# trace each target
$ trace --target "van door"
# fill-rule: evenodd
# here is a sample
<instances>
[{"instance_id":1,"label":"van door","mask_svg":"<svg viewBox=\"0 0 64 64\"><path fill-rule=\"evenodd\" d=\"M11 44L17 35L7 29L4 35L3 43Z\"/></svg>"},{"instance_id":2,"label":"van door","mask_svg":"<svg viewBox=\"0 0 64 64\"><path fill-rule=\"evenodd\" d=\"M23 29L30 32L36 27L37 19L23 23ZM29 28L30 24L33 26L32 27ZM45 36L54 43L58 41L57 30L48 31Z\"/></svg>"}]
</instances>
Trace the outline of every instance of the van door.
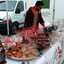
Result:
<instances>
[{"instance_id":1,"label":"van door","mask_svg":"<svg viewBox=\"0 0 64 64\"><path fill-rule=\"evenodd\" d=\"M16 22L20 23L24 22L24 18L25 10L25 5L24 1L18 1L18 2L13 14L12 13L12 18L13 22L18 21Z\"/></svg>"}]
</instances>

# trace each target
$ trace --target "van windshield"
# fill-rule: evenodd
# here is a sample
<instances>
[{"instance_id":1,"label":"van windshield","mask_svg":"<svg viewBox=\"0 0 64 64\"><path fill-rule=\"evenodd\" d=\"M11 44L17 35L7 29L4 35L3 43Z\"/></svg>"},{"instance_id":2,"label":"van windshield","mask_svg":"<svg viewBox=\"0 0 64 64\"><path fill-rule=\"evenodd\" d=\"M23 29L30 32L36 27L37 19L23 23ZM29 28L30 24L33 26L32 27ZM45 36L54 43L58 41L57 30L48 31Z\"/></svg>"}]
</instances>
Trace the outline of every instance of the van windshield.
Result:
<instances>
[{"instance_id":1,"label":"van windshield","mask_svg":"<svg viewBox=\"0 0 64 64\"><path fill-rule=\"evenodd\" d=\"M9 10L7 11L14 11L14 9L16 5L16 2L18 1L8 1L8 4L7 3L6 1L2 1L4 2L0 2L0 11L4 11ZM7 5L8 5L8 9L7 8L6 4Z\"/></svg>"}]
</instances>

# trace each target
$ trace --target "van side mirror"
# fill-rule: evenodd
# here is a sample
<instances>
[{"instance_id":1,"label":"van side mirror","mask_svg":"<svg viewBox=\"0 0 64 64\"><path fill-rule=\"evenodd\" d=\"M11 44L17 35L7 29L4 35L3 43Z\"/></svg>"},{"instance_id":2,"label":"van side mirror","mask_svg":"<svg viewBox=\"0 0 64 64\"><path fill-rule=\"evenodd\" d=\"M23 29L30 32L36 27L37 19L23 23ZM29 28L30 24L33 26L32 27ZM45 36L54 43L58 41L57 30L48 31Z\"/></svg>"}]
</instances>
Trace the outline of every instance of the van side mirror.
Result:
<instances>
[{"instance_id":1,"label":"van side mirror","mask_svg":"<svg viewBox=\"0 0 64 64\"><path fill-rule=\"evenodd\" d=\"M16 14L20 14L20 12L21 12L19 8L18 7L15 11Z\"/></svg>"}]
</instances>

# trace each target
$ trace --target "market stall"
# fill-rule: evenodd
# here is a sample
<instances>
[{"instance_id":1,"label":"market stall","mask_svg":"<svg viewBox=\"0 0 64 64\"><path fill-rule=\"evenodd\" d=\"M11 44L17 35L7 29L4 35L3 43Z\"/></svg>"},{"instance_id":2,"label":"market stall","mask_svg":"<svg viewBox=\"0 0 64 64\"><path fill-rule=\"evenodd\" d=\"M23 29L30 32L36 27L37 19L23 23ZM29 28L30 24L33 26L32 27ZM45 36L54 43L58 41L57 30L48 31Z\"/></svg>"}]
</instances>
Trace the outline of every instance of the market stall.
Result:
<instances>
[{"instance_id":1,"label":"market stall","mask_svg":"<svg viewBox=\"0 0 64 64\"><path fill-rule=\"evenodd\" d=\"M28 63L26 64L33 64L31 63L35 64L39 64L37 63L42 64L42 63L47 64L58 64L59 63L60 64L62 55L62 49L61 44L62 40L60 39L61 37L60 38L58 37L62 34L59 32L53 31L55 32L50 33L52 34L48 33L50 34L49 37L50 38L47 38L45 39L46 38L42 39L42 35L43 35L45 34L41 34L41 37L39 33L38 35L39 38L36 38L35 36L33 37L31 37L32 39L32 41L30 44L26 39L26 42L18 33L17 35L9 36L1 37L5 40L2 40L4 46L7 50L7 51L6 55L7 53L6 57L7 55L6 61L7 59L7 64L14 64L12 63L19 64L24 63L24 64ZM33 43L37 43L38 45L38 43L42 45L42 46L39 46L41 47L37 46L34 46L36 45ZM42 43L44 44L41 44L41 43L44 39L45 41L46 44ZM36 47L39 47L40 49L42 50L40 51L38 51ZM23 53L18 53L18 52L22 52ZM35 40L33 42L33 38ZM47 33L46 35L48 36ZM23 39L24 41L22 41ZM35 37L35 39L34 38L34 37Z\"/></svg>"},{"instance_id":2,"label":"market stall","mask_svg":"<svg viewBox=\"0 0 64 64\"><path fill-rule=\"evenodd\" d=\"M30 64L60 64L61 58L62 53L61 52L62 48L61 50L61 44L59 43L54 44L50 49L49 49L42 54L41 57L31 61ZM21 64L21 61L17 61L10 59L7 58L7 64L15 64L13 63L17 64ZM60 52L60 53L59 54L59 52Z\"/></svg>"}]
</instances>

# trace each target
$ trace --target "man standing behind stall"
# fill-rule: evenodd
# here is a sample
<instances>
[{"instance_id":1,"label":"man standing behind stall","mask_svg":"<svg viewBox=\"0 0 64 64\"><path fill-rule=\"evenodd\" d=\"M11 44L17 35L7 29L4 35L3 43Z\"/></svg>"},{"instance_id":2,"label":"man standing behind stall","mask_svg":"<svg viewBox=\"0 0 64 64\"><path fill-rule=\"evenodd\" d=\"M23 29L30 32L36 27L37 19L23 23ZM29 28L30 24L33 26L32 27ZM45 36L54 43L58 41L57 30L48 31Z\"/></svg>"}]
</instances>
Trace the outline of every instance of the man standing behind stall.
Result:
<instances>
[{"instance_id":1,"label":"man standing behind stall","mask_svg":"<svg viewBox=\"0 0 64 64\"><path fill-rule=\"evenodd\" d=\"M25 19L24 28L28 29L32 29L32 31L36 31L38 29L38 25L39 23L43 25L44 27L44 21L41 15L41 10L43 5L44 5L43 1L38 1L34 4L36 5L32 7L30 7L26 13Z\"/></svg>"}]
</instances>

